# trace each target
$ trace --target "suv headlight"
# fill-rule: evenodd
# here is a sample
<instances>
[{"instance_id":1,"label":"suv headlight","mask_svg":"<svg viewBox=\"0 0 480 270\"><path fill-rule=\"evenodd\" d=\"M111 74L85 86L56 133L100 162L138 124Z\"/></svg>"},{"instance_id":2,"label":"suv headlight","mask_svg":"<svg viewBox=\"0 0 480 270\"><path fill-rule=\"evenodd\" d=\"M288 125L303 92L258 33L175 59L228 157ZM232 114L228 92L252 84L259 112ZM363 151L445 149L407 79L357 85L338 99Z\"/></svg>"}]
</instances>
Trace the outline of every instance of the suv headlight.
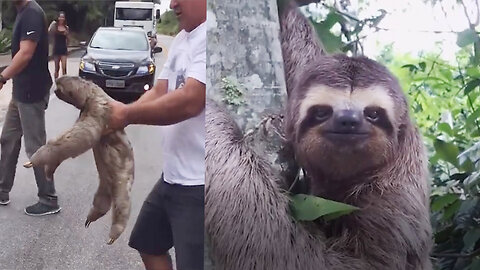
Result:
<instances>
[{"instance_id":1,"label":"suv headlight","mask_svg":"<svg viewBox=\"0 0 480 270\"><path fill-rule=\"evenodd\" d=\"M153 74L154 74L155 70L155 65L153 63L149 63L151 64L140 66L138 69L136 74L138 75Z\"/></svg>"},{"instance_id":2,"label":"suv headlight","mask_svg":"<svg viewBox=\"0 0 480 270\"><path fill-rule=\"evenodd\" d=\"M80 68L82 71L91 72L95 72L95 65L93 63L86 61L83 59L81 59L80 64Z\"/></svg>"}]
</instances>

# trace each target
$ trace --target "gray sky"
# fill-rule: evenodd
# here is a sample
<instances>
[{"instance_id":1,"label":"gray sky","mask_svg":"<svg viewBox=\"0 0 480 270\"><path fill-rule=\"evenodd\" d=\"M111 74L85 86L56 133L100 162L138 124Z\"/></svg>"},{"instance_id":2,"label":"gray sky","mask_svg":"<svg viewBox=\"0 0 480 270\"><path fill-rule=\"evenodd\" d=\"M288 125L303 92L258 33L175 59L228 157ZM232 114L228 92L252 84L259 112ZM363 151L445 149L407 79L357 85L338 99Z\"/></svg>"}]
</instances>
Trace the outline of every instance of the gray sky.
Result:
<instances>
[{"instance_id":1,"label":"gray sky","mask_svg":"<svg viewBox=\"0 0 480 270\"><path fill-rule=\"evenodd\" d=\"M170 1L171 0L161 0L161 13L163 13L169 9Z\"/></svg>"}]
</instances>

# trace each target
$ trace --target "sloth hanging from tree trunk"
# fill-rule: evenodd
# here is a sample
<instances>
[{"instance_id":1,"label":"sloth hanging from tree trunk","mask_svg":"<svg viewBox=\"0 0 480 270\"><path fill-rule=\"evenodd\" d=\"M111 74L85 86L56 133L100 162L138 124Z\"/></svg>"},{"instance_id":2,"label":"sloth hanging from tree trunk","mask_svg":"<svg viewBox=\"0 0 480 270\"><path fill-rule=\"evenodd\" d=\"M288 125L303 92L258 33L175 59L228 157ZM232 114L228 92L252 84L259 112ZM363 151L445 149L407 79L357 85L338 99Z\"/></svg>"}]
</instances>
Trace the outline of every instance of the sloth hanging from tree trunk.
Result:
<instances>
[{"instance_id":1,"label":"sloth hanging from tree trunk","mask_svg":"<svg viewBox=\"0 0 480 270\"><path fill-rule=\"evenodd\" d=\"M69 158L73 158L92 148L100 180L97 192L94 197L93 204L85 223L86 228L92 222L103 216L112 208L112 223L108 244L112 244L125 229L130 213L131 204L130 199L130 192L134 177L134 161L133 150L124 130L119 130L102 136L110 116L110 107L108 103L111 99L102 89L93 83L77 77L64 76L56 80L56 88L55 93L57 97L81 110L79 118L73 127L37 150L28 162L24 166L28 168L34 166L44 166L47 178L53 181L53 175L60 163Z\"/></svg>"},{"instance_id":2,"label":"sloth hanging from tree trunk","mask_svg":"<svg viewBox=\"0 0 480 270\"><path fill-rule=\"evenodd\" d=\"M286 179L279 179L271 165L248 145L241 131L223 107L208 100L206 115L206 175L205 220L211 255L217 269L233 270L248 269L279 269L283 270L304 269L336 269L340 270L361 269L431 269L429 254L431 243L431 230L429 220L426 156L419 132L410 119L407 101L396 79L381 65L364 57L324 56L311 25L299 12L295 4L288 2L280 8L281 39L288 93L285 134L288 146L293 149L296 161L305 172L310 194L356 206L359 210L329 222L298 222L292 218L289 208L289 197L284 188Z\"/></svg>"}]
</instances>

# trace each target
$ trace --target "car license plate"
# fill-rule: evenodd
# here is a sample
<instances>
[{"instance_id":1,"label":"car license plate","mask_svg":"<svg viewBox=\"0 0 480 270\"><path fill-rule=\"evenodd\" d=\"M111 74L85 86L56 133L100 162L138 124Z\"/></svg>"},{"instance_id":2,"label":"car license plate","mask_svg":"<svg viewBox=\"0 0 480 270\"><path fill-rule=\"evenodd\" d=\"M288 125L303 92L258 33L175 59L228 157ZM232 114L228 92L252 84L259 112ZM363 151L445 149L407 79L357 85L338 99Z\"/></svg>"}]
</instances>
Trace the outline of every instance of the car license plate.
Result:
<instances>
[{"instance_id":1,"label":"car license plate","mask_svg":"<svg viewBox=\"0 0 480 270\"><path fill-rule=\"evenodd\" d=\"M106 80L106 87L113 88L125 88L125 81L123 80Z\"/></svg>"}]
</instances>

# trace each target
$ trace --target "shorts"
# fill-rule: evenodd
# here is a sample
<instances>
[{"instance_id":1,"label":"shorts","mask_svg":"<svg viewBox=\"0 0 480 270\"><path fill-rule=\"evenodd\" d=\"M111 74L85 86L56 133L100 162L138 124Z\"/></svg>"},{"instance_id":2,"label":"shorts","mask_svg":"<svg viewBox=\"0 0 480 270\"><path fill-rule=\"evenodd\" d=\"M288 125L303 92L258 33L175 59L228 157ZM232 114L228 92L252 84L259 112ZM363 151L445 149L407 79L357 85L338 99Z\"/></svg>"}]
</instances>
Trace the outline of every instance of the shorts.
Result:
<instances>
[{"instance_id":1,"label":"shorts","mask_svg":"<svg viewBox=\"0 0 480 270\"><path fill-rule=\"evenodd\" d=\"M153 255L165 255L170 248L175 247L176 261L177 269L182 270L199 270L203 269L204 249L204 186L187 186L165 183L162 175L161 179L157 182L145 201L141 209L130 237L129 246L137 250L141 253Z\"/></svg>"}]
</instances>

